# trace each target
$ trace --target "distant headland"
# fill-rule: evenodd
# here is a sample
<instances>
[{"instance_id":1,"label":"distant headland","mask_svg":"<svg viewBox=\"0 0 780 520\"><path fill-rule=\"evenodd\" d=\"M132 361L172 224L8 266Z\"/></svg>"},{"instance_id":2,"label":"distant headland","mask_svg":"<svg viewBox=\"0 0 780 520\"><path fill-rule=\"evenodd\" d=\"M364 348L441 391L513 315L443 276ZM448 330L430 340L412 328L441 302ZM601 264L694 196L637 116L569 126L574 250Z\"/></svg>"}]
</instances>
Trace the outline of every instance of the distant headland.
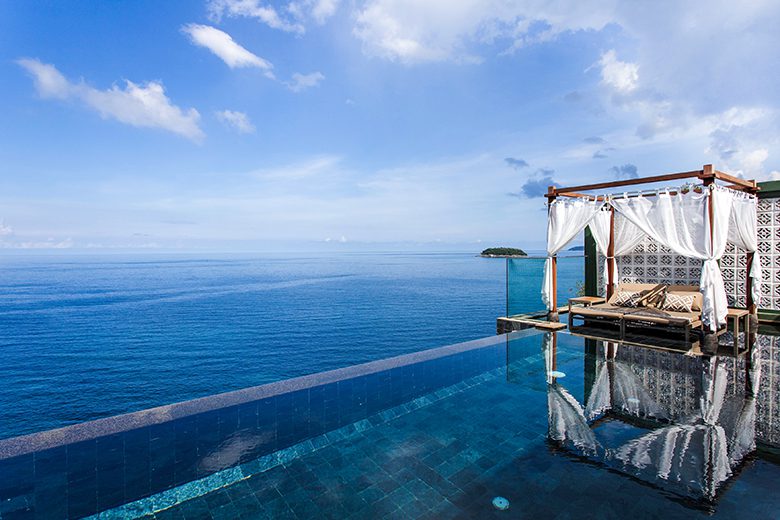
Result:
<instances>
[{"instance_id":1,"label":"distant headland","mask_svg":"<svg viewBox=\"0 0 780 520\"><path fill-rule=\"evenodd\" d=\"M527 256L527 253L521 249L517 248L503 247L496 247L494 248L487 248L481 252L480 256L490 258L499 258L518 257L522 257Z\"/></svg>"}]
</instances>

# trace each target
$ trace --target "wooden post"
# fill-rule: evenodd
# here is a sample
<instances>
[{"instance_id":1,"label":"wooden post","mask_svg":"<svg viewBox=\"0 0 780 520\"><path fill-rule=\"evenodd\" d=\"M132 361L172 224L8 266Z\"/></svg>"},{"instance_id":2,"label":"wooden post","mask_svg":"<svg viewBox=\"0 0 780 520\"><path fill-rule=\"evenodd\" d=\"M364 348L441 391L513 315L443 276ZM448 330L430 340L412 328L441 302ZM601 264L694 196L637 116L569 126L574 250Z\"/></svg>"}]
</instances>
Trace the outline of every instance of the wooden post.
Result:
<instances>
[{"instance_id":1,"label":"wooden post","mask_svg":"<svg viewBox=\"0 0 780 520\"><path fill-rule=\"evenodd\" d=\"M614 275L615 273L615 243L614 245L615 237L614 235L615 231L615 212L614 207L610 206L610 222L609 239L607 251L607 265L608 273L606 273L608 282L607 284L606 295L607 301L613 295L615 283Z\"/></svg>"},{"instance_id":2,"label":"wooden post","mask_svg":"<svg viewBox=\"0 0 780 520\"><path fill-rule=\"evenodd\" d=\"M558 322L559 318L557 310L558 306L557 297L557 257L553 256L551 261L552 275L552 293L551 297L552 309L548 313L548 321ZM549 218L550 205L556 200L557 195L555 186L549 186L546 196L548 200L548 220Z\"/></svg>"}]
</instances>

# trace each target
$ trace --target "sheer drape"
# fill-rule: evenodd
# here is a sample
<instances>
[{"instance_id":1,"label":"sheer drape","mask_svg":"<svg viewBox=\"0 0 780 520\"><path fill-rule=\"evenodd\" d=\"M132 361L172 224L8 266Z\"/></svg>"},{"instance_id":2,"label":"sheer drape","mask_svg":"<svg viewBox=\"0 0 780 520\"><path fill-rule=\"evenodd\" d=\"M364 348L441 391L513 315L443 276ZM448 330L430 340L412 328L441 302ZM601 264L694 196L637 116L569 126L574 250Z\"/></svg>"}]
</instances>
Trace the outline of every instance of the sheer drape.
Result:
<instances>
[{"instance_id":1,"label":"sheer drape","mask_svg":"<svg viewBox=\"0 0 780 520\"><path fill-rule=\"evenodd\" d=\"M593 200L578 199L574 200L563 200L559 199L552 202L549 207L547 235L547 257L544 267L544 279L541 293L544 304L548 310L552 310L553 296L553 286L552 257L565 247L572 239L586 227L597 214L603 203Z\"/></svg>"},{"instance_id":2,"label":"sheer drape","mask_svg":"<svg viewBox=\"0 0 780 520\"><path fill-rule=\"evenodd\" d=\"M728 233L728 220L731 213L732 194L727 190L705 189L701 194L692 190L672 196L667 190L655 197L645 196L612 199L611 203L616 210L645 234L667 247L677 254L703 260L700 285L704 300L702 320L710 330L715 330L724 323L728 305L721 272L717 261L725 250ZM710 224L708 204L710 197L713 202L713 222Z\"/></svg>"},{"instance_id":3,"label":"sheer drape","mask_svg":"<svg viewBox=\"0 0 780 520\"><path fill-rule=\"evenodd\" d=\"M618 266L618 257L631 253L644 239L645 235L638 227L619 214L615 214L614 223L614 249L613 280L617 281L619 271ZM610 229L611 209L605 208L596 215L589 225L598 249L604 257L604 278L605 288L608 283L609 278L608 274L609 264L608 250Z\"/></svg>"},{"instance_id":4,"label":"sheer drape","mask_svg":"<svg viewBox=\"0 0 780 520\"><path fill-rule=\"evenodd\" d=\"M760 305L762 277L761 259L758 250L757 221L757 198L748 194L738 193L732 193L732 208L729 219L728 242L749 252L753 252L754 256L751 269L748 274L752 279L752 296L755 304Z\"/></svg>"}]
</instances>

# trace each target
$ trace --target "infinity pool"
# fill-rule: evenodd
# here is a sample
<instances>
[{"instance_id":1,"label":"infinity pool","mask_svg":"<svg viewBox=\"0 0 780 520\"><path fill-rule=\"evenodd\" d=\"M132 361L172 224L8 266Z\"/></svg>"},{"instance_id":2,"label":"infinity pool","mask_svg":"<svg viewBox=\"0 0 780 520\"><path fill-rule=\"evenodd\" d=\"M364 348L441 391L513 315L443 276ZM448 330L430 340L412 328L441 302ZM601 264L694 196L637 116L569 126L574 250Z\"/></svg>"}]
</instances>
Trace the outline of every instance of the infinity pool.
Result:
<instances>
[{"instance_id":1,"label":"infinity pool","mask_svg":"<svg viewBox=\"0 0 780 520\"><path fill-rule=\"evenodd\" d=\"M94 515L103 518L531 518L720 517L777 518L780 498L773 488L780 479L780 392L780 351L776 337L759 335L751 349L735 353L725 348L713 357L598 341L565 333L549 334L527 331L433 350L0 442L0 518L76 518Z\"/></svg>"}]
</instances>

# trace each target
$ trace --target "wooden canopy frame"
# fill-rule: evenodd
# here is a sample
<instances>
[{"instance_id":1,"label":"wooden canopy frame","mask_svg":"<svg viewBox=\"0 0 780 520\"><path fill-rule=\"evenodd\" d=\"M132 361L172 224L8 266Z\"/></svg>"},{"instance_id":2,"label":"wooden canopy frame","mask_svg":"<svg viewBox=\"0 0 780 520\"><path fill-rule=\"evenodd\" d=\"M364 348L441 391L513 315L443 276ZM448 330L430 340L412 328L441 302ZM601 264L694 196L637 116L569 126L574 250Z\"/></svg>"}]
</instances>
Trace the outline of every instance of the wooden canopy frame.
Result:
<instances>
[{"instance_id":1,"label":"wooden canopy frame","mask_svg":"<svg viewBox=\"0 0 780 520\"><path fill-rule=\"evenodd\" d=\"M746 180L715 169L712 164L705 164L701 170L673 173L654 176L566 187L549 186L545 196L551 204L557 197L586 198L600 200L604 200L604 196L588 194L587 192L673 181L691 179L697 179L706 187L719 181L724 183L725 187L755 195L760 189L755 180ZM615 262L614 253L614 231L615 213L614 208L610 208L611 214L609 240L607 252L608 268L607 300L611 297L615 286L614 273ZM746 279L746 306L752 314L757 314L757 307L752 297L752 280L749 275L753 263L754 253L748 251L746 268L748 275ZM557 321L557 256L552 256L553 282L551 320ZM713 217L712 197L709 201L710 223ZM637 193L626 195L632 197L641 196Z\"/></svg>"}]
</instances>

